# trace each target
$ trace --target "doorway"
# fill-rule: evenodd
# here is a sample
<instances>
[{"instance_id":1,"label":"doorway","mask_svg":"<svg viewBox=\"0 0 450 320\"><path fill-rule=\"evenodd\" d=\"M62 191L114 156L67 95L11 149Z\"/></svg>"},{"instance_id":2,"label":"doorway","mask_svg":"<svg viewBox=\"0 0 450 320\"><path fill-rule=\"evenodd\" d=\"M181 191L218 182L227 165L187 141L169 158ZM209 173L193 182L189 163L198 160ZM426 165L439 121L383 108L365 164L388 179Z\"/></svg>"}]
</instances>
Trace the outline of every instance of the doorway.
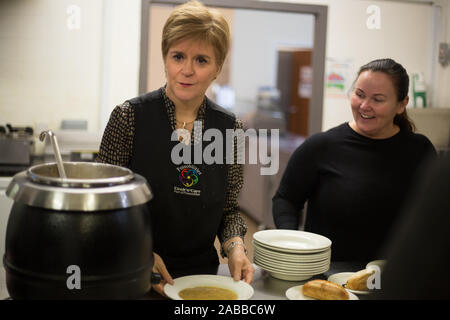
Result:
<instances>
[{"instance_id":1,"label":"doorway","mask_svg":"<svg viewBox=\"0 0 450 320\"><path fill-rule=\"evenodd\" d=\"M324 86L326 34L327 22L327 6L245 0L232 0L228 1L212 0L203 0L204 4L211 7L219 8L227 18L232 19L236 17L236 24L249 18L255 19L266 19L265 25L273 29L280 25L273 21L286 21L293 18L293 21L311 20L311 44L305 44L295 39L293 44L282 40L278 43L267 41L263 48L258 48L257 54L265 54L273 52L274 58L270 59L270 65L264 63L258 71L243 72L243 76L237 75L233 68L239 61L242 54L235 55L235 51L239 43L234 43L223 69L221 77L217 79L216 87L208 92L214 94L230 91L224 90L218 92L230 82L236 84L231 96L236 105L232 111L238 114L248 114L257 109L258 97L265 94L269 91L276 99L281 90L278 86L279 81L278 66L278 47L285 46L310 49L310 62L308 104L307 108L302 107L302 111L294 110L296 114L289 120L289 112L281 112L280 126L285 123L287 131L292 129L291 121L297 121L295 117L301 117L303 131L296 129L295 135L301 132L306 136L322 131L323 94ZM142 5L139 94L155 89L154 81L161 87L162 82L151 78L154 77L161 77L163 66L160 48L160 39L151 38L150 32L158 25L162 25L173 7L184 2L179 0L143 0ZM243 90L243 84L251 82L245 79L250 74L263 79L264 73L272 74L270 80L256 84L251 90ZM283 30L287 34L300 34L309 27L297 26L288 27ZM305 86L298 85L298 96L305 92ZM281 109L293 110L292 106L281 106ZM250 30L253 24L249 22L245 29ZM236 37L244 41L241 31ZM239 92L251 92L249 96ZM306 68L302 68L304 77ZM284 97L278 97L278 103ZM259 34L264 36L263 29ZM246 51L241 48L241 53ZM271 18L266 17L271 14ZM229 96L226 101L230 101ZM297 77L301 77L300 73Z\"/></svg>"}]
</instances>

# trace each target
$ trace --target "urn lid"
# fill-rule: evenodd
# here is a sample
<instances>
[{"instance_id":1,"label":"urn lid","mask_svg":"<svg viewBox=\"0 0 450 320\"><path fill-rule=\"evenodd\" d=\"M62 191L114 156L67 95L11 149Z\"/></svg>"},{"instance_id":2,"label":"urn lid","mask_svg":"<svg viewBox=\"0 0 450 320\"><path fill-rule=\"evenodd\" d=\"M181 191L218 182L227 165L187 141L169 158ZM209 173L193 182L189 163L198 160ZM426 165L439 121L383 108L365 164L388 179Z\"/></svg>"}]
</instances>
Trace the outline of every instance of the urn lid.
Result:
<instances>
[{"instance_id":1,"label":"urn lid","mask_svg":"<svg viewBox=\"0 0 450 320\"><path fill-rule=\"evenodd\" d=\"M64 162L63 166L66 173L66 178L60 178L56 163L49 163L34 166L15 175L7 189L6 194L15 201L31 206L55 210L74 211L89 211L121 209L143 204L152 199L153 195L147 182L143 177L126 168L109 164L85 162Z\"/></svg>"}]
</instances>

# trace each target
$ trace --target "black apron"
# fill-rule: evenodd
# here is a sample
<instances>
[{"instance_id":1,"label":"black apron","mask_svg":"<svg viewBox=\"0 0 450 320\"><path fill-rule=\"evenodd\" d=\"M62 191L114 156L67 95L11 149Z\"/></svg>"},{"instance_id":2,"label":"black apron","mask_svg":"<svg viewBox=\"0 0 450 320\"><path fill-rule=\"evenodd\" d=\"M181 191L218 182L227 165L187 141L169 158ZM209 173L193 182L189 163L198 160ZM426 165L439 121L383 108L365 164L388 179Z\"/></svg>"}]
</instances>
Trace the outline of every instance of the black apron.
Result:
<instances>
[{"instance_id":1,"label":"black apron","mask_svg":"<svg viewBox=\"0 0 450 320\"><path fill-rule=\"evenodd\" d=\"M219 262L214 243L222 218L225 205L225 197L227 186L228 167L225 163L225 142L223 151L224 159L222 164L195 164L193 160L190 164L173 164L171 157L172 149L181 142L171 140L172 130L165 105L162 88L130 100L130 104L134 107L135 117L135 128L133 152L130 169L146 178L155 196L148 204L152 220L153 244L154 252L160 255L172 276L177 276L194 273L216 272ZM226 129L233 129L235 122L234 116L207 99L206 112L204 122L204 129L215 128L220 130L225 141ZM202 141L203 151L209 142ZM190 144L192 159L194 154L194 147Z\"/></svg>"}]
</instances>

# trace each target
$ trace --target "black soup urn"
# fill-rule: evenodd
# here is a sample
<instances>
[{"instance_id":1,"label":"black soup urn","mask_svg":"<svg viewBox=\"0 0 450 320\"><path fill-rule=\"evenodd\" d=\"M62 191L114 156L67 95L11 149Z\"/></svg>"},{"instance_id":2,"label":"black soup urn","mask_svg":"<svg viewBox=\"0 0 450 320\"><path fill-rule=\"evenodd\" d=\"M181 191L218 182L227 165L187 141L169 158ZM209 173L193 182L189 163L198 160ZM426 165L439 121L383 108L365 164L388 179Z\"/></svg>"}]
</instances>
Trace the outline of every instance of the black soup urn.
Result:
<instances>
[{"instance_id":1,"label":"black soup urn","mask_svg":"<svg viewBox=\"0 0 450 320\"><path fill-rule=\"evenodd\" d=\"M150 216L146 203L151 200L152 194L146 180L141 176L125 168L108 164L81 162L64 162L66 178L60 178L56 163L37 165L15 175L6 192L14 201L8 222L6 234L5 253L3 260L6 273L7 289L12 299L137 299L150 290L151 271L153 266L152 239Z\"/></svg>"}]
</instances>

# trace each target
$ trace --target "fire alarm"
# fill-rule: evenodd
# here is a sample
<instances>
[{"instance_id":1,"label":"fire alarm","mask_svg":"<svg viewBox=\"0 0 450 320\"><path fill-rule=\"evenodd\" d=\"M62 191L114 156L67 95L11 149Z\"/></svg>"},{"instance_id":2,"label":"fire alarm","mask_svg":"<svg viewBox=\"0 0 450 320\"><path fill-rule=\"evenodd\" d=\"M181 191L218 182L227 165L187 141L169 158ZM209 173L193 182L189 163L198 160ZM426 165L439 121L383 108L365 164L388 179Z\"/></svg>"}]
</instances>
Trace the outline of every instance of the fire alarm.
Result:
<instances>
[{"instance_id":1,"label":"fire alarm","mask_svg":"<svg viewBox=\"0 0 450 320\"><path fill-rule=\"evenodd\" d=\"M447 43L440 43L439 50L439 62L442 66L446 66L450 61L450 53L449 44Z\"/></svg>"}]
</instances>

